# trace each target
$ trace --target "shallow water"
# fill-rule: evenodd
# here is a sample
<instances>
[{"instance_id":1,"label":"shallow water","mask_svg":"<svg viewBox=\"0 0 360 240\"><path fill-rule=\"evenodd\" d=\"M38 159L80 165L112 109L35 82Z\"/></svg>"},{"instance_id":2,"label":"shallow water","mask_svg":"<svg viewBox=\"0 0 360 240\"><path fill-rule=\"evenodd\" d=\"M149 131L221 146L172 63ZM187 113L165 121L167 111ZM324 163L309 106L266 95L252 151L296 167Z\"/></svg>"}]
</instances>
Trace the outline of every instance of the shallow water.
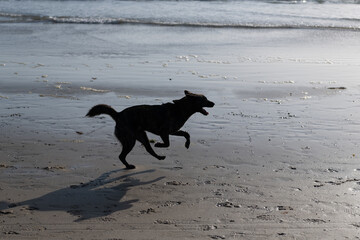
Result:
<instances>
[{"instance_id":1,"label":"shallow water","mask_svg":"<svg viewBox=\"0 0 360 240\"><path fill-rule=\"evenodd\" d=\"M94 24L138 24L168 26L201 27L224 27L247 28L290 28L325 29L360 29L358 12L360 7L357 1L291 1L275 0L245 1L241 0L235 1L118 1L112 0L90 1L35 1L24 0L20 1L0 1L0 22L16 23L20 22L35 23L43 22L47 23Z\"/></svg>"}]
</instances>

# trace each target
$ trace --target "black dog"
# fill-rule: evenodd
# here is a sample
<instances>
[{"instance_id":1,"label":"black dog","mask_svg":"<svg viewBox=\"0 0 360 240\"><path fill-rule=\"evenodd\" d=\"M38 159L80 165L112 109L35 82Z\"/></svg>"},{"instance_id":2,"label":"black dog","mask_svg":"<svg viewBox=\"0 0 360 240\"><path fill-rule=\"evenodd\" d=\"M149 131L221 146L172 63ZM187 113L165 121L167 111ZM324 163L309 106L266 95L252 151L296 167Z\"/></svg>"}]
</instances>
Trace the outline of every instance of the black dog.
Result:
<instances>
[{"instance_id":1,"label":"black dog","mask_svg":"<svg viewBox=\"0 0 360 240\"><path fill-rule=\"evenodd\" d=\"M165 159L165 156L158 156L153 150L149 142L146 132L147 131L160 136L164 143L156 143L155 147L169 147L169 135L182 136L186 138L185 148L189 148L190 142L190 136L187 132L179 130L194 113L199 112L205 115L209 114L202 108L207 107L213 107L215 104L202 95L191 93L185 90L185 97L178 100L174 100L173 103L167 103L160 105L140 105L127 108L120 112L116 112L112 107L103 104L97 105L90 109L86 116L93 117L102 114L108 114L116 121L115 134L116 136L122 144L123 148L119 158L124 165L130 170L136 167L127 163L126 157L133 148L135 144L136 140L140 141L145 147L150 154L160 160Z\"/></svg>"}]
</instances>

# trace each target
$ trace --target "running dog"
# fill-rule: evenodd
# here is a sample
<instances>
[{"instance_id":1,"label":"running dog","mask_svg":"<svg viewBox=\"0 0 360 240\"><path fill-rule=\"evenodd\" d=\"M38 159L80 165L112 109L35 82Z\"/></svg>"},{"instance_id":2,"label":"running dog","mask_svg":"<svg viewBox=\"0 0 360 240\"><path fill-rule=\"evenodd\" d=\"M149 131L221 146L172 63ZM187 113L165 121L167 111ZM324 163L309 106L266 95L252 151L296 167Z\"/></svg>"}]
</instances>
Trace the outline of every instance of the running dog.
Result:
<instances>
[{"instance_id":1,"label":"running dog","mask_svg":"<svg viewBox=\"0 0 360 240\"><path fill-rule=\"evenodd\" d=\"M127 108L120 112L116 112L112 107L104 104L97 105L90 109L86 116L89 117L93 117L102 114L110 115L116 123L115 130L115 135L121 143L123 148L119 158L126 167L128 169L133 169L136 167L130 164L126 161L126 157L134 147L136 139L144 145L147 152L159 160L165 159L165 156L160 156L155 153L150 144L146 132L147 131L160 136L163 142L157 142L154 146L162 148L169 147L169 135L182 136L186 138L185 147L189 149L190 143L190 136L186 131L179 130L194 113L198 112L208 116L208 112L203 108L205 107L212 108L215 104L207 99L204 95L199 94L195 94L185 90L185 97L177 100L173 100L173 103L167 103L160 105L140 105Z\"/></svg>"}]
</instances>

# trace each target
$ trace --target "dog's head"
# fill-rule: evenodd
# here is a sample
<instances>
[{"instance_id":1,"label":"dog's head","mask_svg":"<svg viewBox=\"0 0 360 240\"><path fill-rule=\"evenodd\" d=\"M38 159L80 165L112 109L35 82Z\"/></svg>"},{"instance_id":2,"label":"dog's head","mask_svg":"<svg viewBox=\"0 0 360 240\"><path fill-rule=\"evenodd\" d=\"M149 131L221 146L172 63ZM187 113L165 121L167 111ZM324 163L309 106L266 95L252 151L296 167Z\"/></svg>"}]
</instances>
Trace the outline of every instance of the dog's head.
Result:
<instances>
[{"instance_id":1,"label":"dog's head","mask_svg":"<svg viewBox=\"0 0 360 240\"><path fill-rule=\"evenodd\" d=\"M191 108L195 110L195 112L199 112L203 114L204 115L208 115L208 112L203 108L207 107L212 108L215 104L207 99L204 95L192 93L186 90L183 92L185 93L185 97L182 99L181 100L184 100L190 104L191 104ZM174 100L175 103L180 100Z\"/></svg>"}]
</instances>

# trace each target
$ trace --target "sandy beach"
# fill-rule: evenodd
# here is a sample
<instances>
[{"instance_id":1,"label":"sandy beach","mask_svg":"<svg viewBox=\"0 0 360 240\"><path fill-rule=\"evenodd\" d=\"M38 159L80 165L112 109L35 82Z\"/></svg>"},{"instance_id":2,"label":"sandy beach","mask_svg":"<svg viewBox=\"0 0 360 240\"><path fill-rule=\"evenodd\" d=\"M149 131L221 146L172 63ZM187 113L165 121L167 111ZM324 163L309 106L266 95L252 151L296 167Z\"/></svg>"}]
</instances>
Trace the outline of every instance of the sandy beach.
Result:
<instances>
[{"instance_id":1,"label":"sandy beach","mask_svg":"<svg viewBox=\"0 0 360 240\"><path fill-rule=\"evenodd\" d=\"M358 200L360 191L360 115L359 58L360 48L358 31L296 30L282 30L212 29L202 28L186 30L178 28L169 35L167 27L138 26L135 32L131 25L117 26L107 26L107 33L88 29L95 27L84 25L32 25L20 24L10 27L1 23L0 47L0 156L0 239L262 239L360 239L360 205ZM118 111L130 106L141 104L160 104L181 98L185 89L205 95L217 105L208 111L210 115L195 114L183 127L192 136L189 150L184 147L185 139L171 136L169 148L153 150L167 157L163 162L151 157L138 142L128 157L128 162L137 166L135 170L126 170L118 159L122 147L113 135L115 122L109 117L84 118L85 114L93 105L101 103L112 105ZM157 31L149 41L143 40L150 31ZM149 134L151 142L160 141L159 137ZM72 32L65 39L60 32ZM82 38L82 32L91 32Z\"/></svg>"},{"instance_id":2,"label":"sandy beach","mask_svg":"<svg viewBox=\"0 0 360 240\"><path fill-rule=\"evenodd\" d=\"M154 150L168 157L163 161L154 160L139 143L127 159L138 167L134 170L126 170L117 158L121 148L112 134L114 124L109 117L90 119L82 117L87 110L86 105L96 102L112 102L132 105L143 99L156 102L158 98L143 96L120 98L113 93L78 96L78 99L39 96L38 94L8 94L2 99L1 126L2 131L1 146L1 239L228 239L337 239L358 237L359 219L359 206L357 202L360 181L356 148L356 136L351 132L351 120L345 119L346 112L327 123L344 118L345 125L328 125L329 131L316 125L316 109L304 114L298 106L291 114L280 110L284 105L286 110L296 104L310 104L295 97L280 98L287 103L280 104L261 100L243 103L242 113L234 109L233 100L228 100L209 90L218 104L209 116L195 115L184 128L191 133L192 141L190 149L185 149L183 138L171 137L171 148ZM331 98L340 105L354 97L343 93L326 90L317 94L317 98ZM252 104L266 105L274 109L255 113L250 109ZM322 106L321 100L311 100ZM150 135L150 139L159 139Z\"/></svg>"}]
</instances>

